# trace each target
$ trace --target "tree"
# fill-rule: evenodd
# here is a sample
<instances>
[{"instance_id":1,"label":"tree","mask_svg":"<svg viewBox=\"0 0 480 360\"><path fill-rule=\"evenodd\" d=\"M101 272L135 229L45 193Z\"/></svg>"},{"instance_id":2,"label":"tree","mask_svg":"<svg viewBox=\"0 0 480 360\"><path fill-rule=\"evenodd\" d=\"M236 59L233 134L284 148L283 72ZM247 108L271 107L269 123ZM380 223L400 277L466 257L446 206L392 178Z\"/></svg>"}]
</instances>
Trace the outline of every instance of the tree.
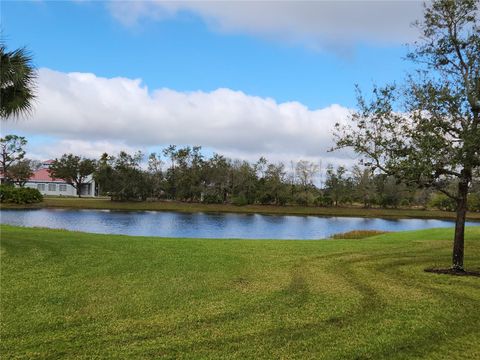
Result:
<instances>
[{"instance_id":1,"label":"tree","mask_svg":"<svg viewBox=\"0 0 480 360\"><path fill-rule=\"evenodd\" d=\"M6 135L5 137L0 139L0 147L1 153L0 166L4 176L4 182L8 183L12 183L13 181L10 175L10 169L13 164L23 159L26 153L24 149L28 141L23 137L15 135Z\"/></svg>"},{"instance_id":2,"label":"tree","mask_svg":"<svg viewBox=\"0 0 480 360\"><path fill-rule=\"evenodd\" d=\"M97 165L94 175L94 178L98 181L103 192L111 196L112 200L117 200L121 201L130 200L146 200L153 192L153 184L148 173L144 171L140 168L140 164L144 156L140 151L132 155L122 151L116 157L103 154Z\"/></svg>"},{"instance_id":3,"label":"tree","mask_svg":"<svg viewBox=\"0 0 480 360\"><path fill-rule=\"evenodd\" d=\"M313 185L315 177L319 171L319 165L315 164L315 163L303 160L301 160L296 163L295 169L296 177L298 181L300 186L306 191L307 191L309 187Z\"/></svg>"},{"instance_id":4,"label":"tree","mask_svg":"<svg viewBox=\"0 0 480 360\"><path fill-rule=\"evenodd\" d=\"M163 162L159 156L155 153L150 153L148 160L148 169L149 181L151 184L152 192L152 196L156 198L160 198L163 192L163 185L164 176L162 168L163 166Z\"/></svg>"},{"instance_id":5,"label":"tree","mask_svg":"<svg viewBox=\"0 0 480 360\"><path fill-rule=\"evenodd\" d=\"M206 187L203 199L204 202L218 203L222 203L226 202L229 191L229 183L231 166L230 161L223 156L215 153L205 164L206 168Z\"/></svg>"},{"instance_id":6,"label":"tree","mask_svg":"<svg viewBox=\"0 0 480 360\"><path fill-rule=\"evenodd\" d=\"M371 168L361 168L357 165L355 165L352 170L354 186L354 189L356 200L362 202L364 208L370 208L375 199L376 192L373 172Z\"/></svg>"},{"instance_id":7,"label":"tree","mask_svg":"<svg viewBox=\"0 0 480 360\"><path fill-rule=\"evenodd\" d=\"M32 57L26 49L22 48L8 52L4 44L0 43L0 117L5 120L11 117L16 118L21 115L25 115L30 113L32 109L32 103L35 98L35 85L37 73L32 63Z\"/></svg>"},{"instance_id":8,"label":"tree","mask_svg":"<svg viewBox=\"0 0 480 360\"><path fill-rule=\"evenodd\" d=\"M378 203L381 207L386 208L390 207L397 208L400 204L402 200L408 200L405 197L406 191L406 187L403 183L398 181L394 176L390 175L380 174L375 179L377 186Z\"/></svg>"},{"instance_id":9,"label":"tree","mask_svg":"<svg viewBox=\"0 0 480 360\"><path fill-rule=\"evenodd\" d=\"M332 201L335 206L349 202L352 202L353 185L353 181L351 177L347 176L347 169L343 166L338 166L336 171L332 165L328 165L326 171L325 189L327 194Z\"/></svg>"},{"instance_id":10,"label":"tree","mask_svg":"<svg viewBox=\"0 0 480 360\"><path fill-rule=\"evenodd\" d=\"M24 159L17 162L10 166L9 172L9 176L13 183L17 184L18 186L23 187L27 181L31 178L35 171L40 167L40 163L36 161L29 159Z\"/></svg>"},{"instance_id":11,"label":"tree","mask_svg":"<svg viewBox=\"0 0 480 360\"><path fill-rule=\"evenodd\" d=\"M423 22L416 22L422 36L408 56L418 67L417 71L408 77L404 86L400 87L389 85L382 88L374 87L372 99L368 100L358 91L358 110L351 116L352 124L344 126L337 125L336 136L336 148L351 147L364 157L364 163L395 177L409 184L417 184L422 187L433 187L456 201L456 219L452 263L452 271L464 271L464 236L468 194L473 172L480 166L480 26L477 11L478 0L435 0L425 9ZM456 189L453 193L446 185L453 181L457 183Z\"/></svg>"},{"instance_id":12,"label":"tree","mask_svg":"<svg viewBox=\"0 0 480 360\"><path fill-rule=\"evenodd\" d=\"M81 186L86 183L88 176L93 174L96 167L95 160L84 158L70 154L65 154L59 159L55 159L48 169L53 178L61 179L71 185L76 189L78 197L81 197Z\"/></svg>"},{"instance_id":13,"label":"tree","mask_svg":"<svg viewBox=\"0 0 480 360\"><path fill-rule=\"evenodd\" d=\"M287 202L287 198L288 190L286 183L286 173L284 164L280 163L276 165L274 164L268 164L268 165L265 171L265 185L265 192L264 197L276 205L283 205Z\"/></svg>"},{"instance_id":14,"label":"tree","mask_svg":"<svg viewBox=\"0 0 480 360\"><path fill-rule=\"evenodd\" d=\"M95 180L99 185L99 190L100 194L104 195L108 195L110 193L114 179L115 179L114 175L114 171L111 165L112 160L112 156L108 155L107 153L103 153L100 158L97 162L95 170L93 176Z\"/></svg>"},{"instance_id":15,"label":"tree","mask_svg":"<svg viewBox=\"0 0 480 360\"><path fill-rule=\"evenodd\" d=\"M165 176L166 180L166 188L167 192L172 199L175 199L177 190L176 185L176 153L177 155L176 145L169 145L168 147L162 150L164 156L170 159L171 165L167 171Z\"/></svg>"}]
</instances>

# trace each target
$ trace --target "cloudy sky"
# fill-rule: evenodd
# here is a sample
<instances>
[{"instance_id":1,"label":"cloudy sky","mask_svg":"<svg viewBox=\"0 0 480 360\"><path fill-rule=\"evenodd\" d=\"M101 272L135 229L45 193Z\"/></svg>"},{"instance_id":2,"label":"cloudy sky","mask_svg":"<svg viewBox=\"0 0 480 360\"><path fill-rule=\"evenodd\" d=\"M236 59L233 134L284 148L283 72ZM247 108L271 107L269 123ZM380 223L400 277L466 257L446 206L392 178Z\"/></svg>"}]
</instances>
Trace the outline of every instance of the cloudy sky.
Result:
<instances>
[{"instance_id":1,"label":"cloudy sky","mask_svg":"<svg viewBox=\"0 0 480 360\"><path fill-rule=\"evenodd\" d=\"M42 159L56 157L67 151L94 157L104 152L114 153L120 150L154 152L169 144L202 146L208 151L253 160L262 155L274 160L295 160L300 158L347 164L354 158L349 152L327 153L332 144L332 127L335 122L347 121L349 110L355 108L355 84L366 90L375 84L401 80L410 66L403 58L407 50L405 44L417 39L418 33L410 24L421 17L423 4L418 1L354 1L266 2L203 2L63 1L3 2L1 12L2 33L9 50L26 45L31 51L39 69L38 96L32 117L2 124L1 132L21 134L29 139L29 156Z\"/></svg>"}]
</instances>

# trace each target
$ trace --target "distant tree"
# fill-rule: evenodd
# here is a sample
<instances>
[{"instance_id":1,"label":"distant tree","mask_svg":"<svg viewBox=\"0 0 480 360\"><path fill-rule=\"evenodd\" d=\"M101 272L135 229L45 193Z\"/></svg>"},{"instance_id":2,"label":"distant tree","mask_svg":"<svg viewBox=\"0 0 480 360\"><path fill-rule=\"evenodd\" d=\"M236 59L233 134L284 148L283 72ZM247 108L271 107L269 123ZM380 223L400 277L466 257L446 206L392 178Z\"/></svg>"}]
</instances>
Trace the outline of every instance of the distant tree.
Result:
<instances>
[{"instance_id":1,"label":"distant tree","mask_svg":"<svg viewBox=\"0 0 480 360\"><path fill-rule=\"evenodd\" d=\"M284 164L280 163L281 164L268 164L265 171L265 182L264 187L265 191L264 198L268 199L268 202L277 205L283 205L287 202L288 196L288 186L286 182L286 173Z\"/></svg>"},{"instance_id":2,"label":"distant tree","mask_svg":"<svg viewBox=\"0 0 480 360\"><path fill-rule=\"evenodd\" d=\"M325 189L328 195L332 200L334 205L337 206L348 201L349 199L349 193L351 189L350 185L351 181L346 175L347 169L343 166L339 166L335 169L332 165L328 165L326 172Z\"/></svg>"},{"instance_id":3,"label":"distant tree","mask_svg":"<svg viewBox=\"0 0 480 360\"><path fill-rule=\"evenodd\" d=\"M356 200L361 202L365 208L369 208L375 201L376 193L376 189L374 179L374 175L372 169L368 168L361 168L357 165L355 165L352 170L355 196Z\"/></svg>"},{"instance_id":4,"label":"distant tree","mask_svg":"<svg viewBox=\"0 0 480 360\"><path fill-rule=\"evenodd\" d=\"M255 167L245 161L237 160L233 162L230 175L231 193L233 197L233 202L237 202L240 204L252 204L256 202L258 179Z\"/></svg>"},{"instance_id":5,"label":"distant tree","mask_svg":"<svg viewBox=\"0 0 480 360\"><path fill-rule=\"evenodd\" d=\"M414 198L415 205L416 204L420 206L424 209L426 209L430 200L433 190L432 188L423 188L419 189L415 189Z\"/></svg>"},{"instance_id":6,"label":"distant tree","mask_svg":"<svg viewBox=\"0 0 480 360\"><path fill-rule=\"evenodd\" d=\"M95 160L84 158L71 154L65 154L59 159L55 159L48 169L53 178L61 179L73 186L76 190L78 197L81 197L81 186L87 182L85 182L88 176L92 175L96 168Z\"/></svg>"},{"instance_id":7,"label":"distant tree","mask_svg":"<svg viewBox=\"0 0 480 360\"><path fill-rule=\"evenodd\" d=\"M170 166L167 171L165 175L166 185L166 189L167 193L171 199L175 199L177 190L176 168L177 149L176 145L169 145L168 147L162 150L163 155L170 160Z\"/></svg>"},{"instance_id":8,"label":"distant tree","mask_svg":"<svg viewBox=\"0 0 480 360\"><path fill-rule=\"evenodd\" d=\"M204 202L215 203L225 203L229 194L230 186L231 162L223 156L215 153L205 164L205 184L203 200Z\"/></svg>"},{"instance_id":9,"label":"distant tree","mask_svg":"<svg viewBox=\"0 0 480 360\"><path fill-rule=\"evenodd\" d=\"M37 74L32 62L32 57L26 49L22 48L9 52L3 43L0 43L0 116L2 120L13 118L28 114L32 111L32 103L35 98L35 85Z\"/></svg>"},{"instance_id":10,"label":"distant tree","mask_svg":"<svg viewBox=\"0 0 480 360\"><path fill-rule=\"evenodd\" d=\"M15 135L6 135L5 137L0 139L0 149L1 153L0 164L1 170L4 176L3 182L7 183L11 183L13 182L12 178L10 174L10 169L12 165L19 161L23 160L26 153L24 149L28 141L23 137Z\"/></svg>"},{"instance_id":11,"label":"distant tree","mask_svg":"<svg viewBox=\"0 0 480 360\"><path fill-rule=\"evenodd\" d=\"M34 172L40 167L40 162L29 159L24 159L17 162L10 166L9 172L9 176L12 181L19 186L23 187L28 180L33 176Z\"/></svg>"},{"instance_id":12,"label":"distant tree","mask_svg":"<svg viewBox=\"0 0 480 360\"><path fill-rule=\"evenodd\" d=\"M265 157L261 156L258 161L254 164L254 168L259 178L264 178L266 169L267 169L268 163L267 159Z\"/></svg>"},{"instance_id":13,"label":"distant tree","mask_svg":"<svg viewBox=\"0 0 480 360\"><path fill-rule=\"evenodd\" d=\"M109 195L112 188L112 184L115 180L113 167L111 166L111 162L113 157L106 153L103 153L98 161L97 160L96 168L93 174L93 177L99 186L99 190L100 194L105 195Z\"/></svg>"},{"instance_id":14,"label":"distant tree","mask_svg":"<svg viewBox=\"0 0 480 360\"><path fill-rule=\"evenodd\" d=\"M103 193L111 196L111 199L120 201L131 200L145 200L153 194L153 184L149 173L142 170L140 165L144 155L140 152L129 154L123 151L116 156L110 156L104 153L98 162L95 170L94 177L99 183Z\"/></svg>"},{"instance_id":15,"label":"distant tree","mask_svg":"<svg viewBox=\"0 0 480 360\"><path fill-rule=\"evenodd\" d=\"M300 186L306 191L314 184L314 180L319 170L319 165L309 161L303 160L299 160L296 164L295 168L296 178Z\"/></svg>"},{"instance_id":16,"label":"distant tree","mask_svg":"<svg viewBox=\"0 0 480 360\"><path fill-rule=\"evenodd\" d=\"M401 204L402 200L407 200L405 199L406 191L406 185L398 181L395 177L390 175L380 174L374 179L377 185L376 189L377 189L378 202L381 207L387 208L391 207L396 208Z\"/></svg>"},{"instance_id":17,"label":"distant tree","mask_svg":"<svg viewBox=\"0 0 480 360\"><path fill-rule=\"evenodd\" d=\"M473 173L480 165L480 27L477 5L479 0L433 0L425 9L423 22L417 24L422 36L408 57L418 65L418 71L408 78L405 87L401 88L391 85L381 88L374 88L372 100L366 100L359 91L358 109L351 118L353 124L345 126L337 126L337 148L351 147L365 158L366 164L404 181L424 187L433 187L455 201L457 214L452 259L452 270L464 272L464 234L468 195ZM457 188L453 193L445 186L456 181Z\"/></svg>"},{"instance_id":18,"label":"distant tree","mask_svg":"<svg viewBox=\"0 0 480 360\"><path fill-rule=\"evenodd\" d=\"M164 180L163 167L163 162L161 158L155 153L150 153L148 160L148 171L149 181L151 184L152 192L152 196L156 198L160 198L163 193Z\"/></svg>"}]
</instances>

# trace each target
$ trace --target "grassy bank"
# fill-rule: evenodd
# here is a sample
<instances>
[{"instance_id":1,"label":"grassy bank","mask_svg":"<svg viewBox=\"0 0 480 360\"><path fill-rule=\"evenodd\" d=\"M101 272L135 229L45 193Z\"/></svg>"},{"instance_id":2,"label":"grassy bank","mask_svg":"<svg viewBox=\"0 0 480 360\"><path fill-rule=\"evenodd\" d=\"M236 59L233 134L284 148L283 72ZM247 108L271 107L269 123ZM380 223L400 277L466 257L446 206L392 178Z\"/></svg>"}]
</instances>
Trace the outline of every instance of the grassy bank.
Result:
<instances>
[{"instance_id":1,"label":"grassy bank","mask_svg":"<svg viewBox=\"0 0 480 360\"><path fill-rule=\"evenodd\" d=\"M1 358L127 358L310 359L480 359L480 310L480 279L425 273L422 269L432 266L449 266L452 231L443 229L385 234L361 240L290 241L207 240L169 239L100 235L53 230L1 226ZM466 240L466 267L480 269L480 227L468 228Z\"/></svg>"},{"instance_id":2,"label":"grassy bank","mask_svg":"<svg viewBox=\"0 0 480 360\"><path fill-rule=\"evenodd\" d=\"M305 215L328 216L365 217L390 218L408 218L455 219L455 213L435 210L405 209L366 209L359 207L334 207L330 208L318 207L282 206L256 205L239 206L224 204L211 204L189 203L164 201L160 202L115 202L108 199L70 198L46 197L42 203L22 206L9 204L2 204L2 208L55 208L88 209L135 210L175 211L180 212L209 212L274 214L283 215ZM468 213L466 217L470 220L476 220L480 221L480 213Z\"/></svg>"}]
</instances>

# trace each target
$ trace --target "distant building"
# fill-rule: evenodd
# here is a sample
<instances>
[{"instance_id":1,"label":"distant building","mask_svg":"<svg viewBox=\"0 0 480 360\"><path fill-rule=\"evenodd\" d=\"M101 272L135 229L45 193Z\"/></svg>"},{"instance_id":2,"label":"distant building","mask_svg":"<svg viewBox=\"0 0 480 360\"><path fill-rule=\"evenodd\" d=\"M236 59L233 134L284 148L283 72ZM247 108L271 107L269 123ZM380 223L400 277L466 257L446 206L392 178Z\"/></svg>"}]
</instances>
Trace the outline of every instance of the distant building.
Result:
<instances>
[{"instance_id":1,"label":"distant building","mask_svg":"<svg viewBox=\"0 0 480 360\"><path fill-rule=\"evenodd\" d=\"M53 160L44 161L41 166L25 184L25 187L38 189L43 195L66 196L77 196L77 190L72 185L65 182L64 180L52 178L49 172L49 167ZM81 196L88 197L94 197L98 195L98 190L95 182L92 176L88 176L82 185L80 191Z\"/></svg>"}]
</instances>

